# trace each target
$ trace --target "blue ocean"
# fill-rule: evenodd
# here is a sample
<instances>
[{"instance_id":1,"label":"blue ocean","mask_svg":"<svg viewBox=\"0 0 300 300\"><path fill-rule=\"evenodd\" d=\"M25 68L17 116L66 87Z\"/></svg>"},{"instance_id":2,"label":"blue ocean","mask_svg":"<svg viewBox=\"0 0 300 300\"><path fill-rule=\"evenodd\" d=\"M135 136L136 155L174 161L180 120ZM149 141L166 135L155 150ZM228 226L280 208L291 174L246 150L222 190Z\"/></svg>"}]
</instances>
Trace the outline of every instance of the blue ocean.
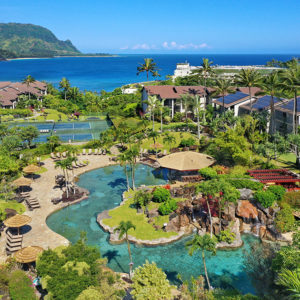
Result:
<instances>
[{"instance_id":1,"label":"blue ocean","mask_svg":"<svg viewBox=\"0 0 300 300\"><path fill-rule=\"evenodd\" d=\"M146 74L137 75L137 67L139 63L142 63L144 58L151 57L157 64L162 80L167 75L173 75L177 63L188 62L192 65L200 65L203 57L209 58L214 64L223 65L263 65L274 58L278 60L285 61L295 57L299 57L299 54L291 54L287 55L279 54L233 54L229 55L220 54L216 55L186 54L167 54L163 55L159 54L154 55L146 54L141 54L137 55L122 55L115 57L73 57L40 59L23 59L0 62L0 81L20 81L28 75L32 76L37 80L50 82L57 86L62 77L67 77L70 81L72 86L76 86L83 90L99 91L103 90L110 91L125 84L137 82L146 81Z\"/></svg>"}]
</instances>

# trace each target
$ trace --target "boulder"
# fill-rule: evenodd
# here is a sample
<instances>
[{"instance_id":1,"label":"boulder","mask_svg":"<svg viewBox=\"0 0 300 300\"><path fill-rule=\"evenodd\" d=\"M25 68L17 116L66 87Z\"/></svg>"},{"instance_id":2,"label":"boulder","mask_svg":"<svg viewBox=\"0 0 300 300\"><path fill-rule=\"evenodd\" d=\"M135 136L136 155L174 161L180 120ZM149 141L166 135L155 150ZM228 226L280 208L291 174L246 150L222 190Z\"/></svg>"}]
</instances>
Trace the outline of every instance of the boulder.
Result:
<instances>
[{"instance_id":1,"label":"boulder","mask_svg":"<svg viewBox=\"0 0 300 300\"><path fill-rule=\"evenodd\" d=\"M237 216L238 216L244 219L242 220L247 223L251 221L252 220L257 220L258 218L258 213L257 209L250 201L246 200L240 200L239 199L238 204L236 211Z\"/></svg>"},{"instance_id":2,"label":"boulder","mask_svg":"<svg viewBox=\"0 0 300 300\"><path fill-rule=\"evenodd\" d=\"M166 233L167 232L171 231L175 232L173 231L178 232L179 230L179 217L177 216L173 218L172 217L172 221L171 219L165 228Z\"/></svg>"},{"instance_id":3,"label":"boulder","mask_svg":"<svg viewBox=\"0 0 300 300\"><path fill-rule=\"evenodd\" d=\"M151 210L150 210L147 215L148 218L153 218L159 216L158 208L157 210L156 208Z\"/></svg>"},{"instance_id":4,"label":"boulder","mask_svg":"<svg viewBox=\"0 0 300 300\"><path fill-rule=\"evenodd\" d=\"M253 191L250 189L244 188L242 189L238 189L240 192L240 199L245 200L249 200L253 198Z\"/></svg>"},{"instance_id":5,"label":"boulder","mask_svg":"<svg viewBox=\"0 0 300 300\"><path fill-rule=\"evenodd\" d=\"M263 212L259 210L258 213L258 218L260 223L266 225L267 223L268 218L267 217Z\"/></svg>"},{"instance_id":6,"label":"boulder","mask_svg":"<svg viewBox=\"0 0 300 300\"><path fill-rule=\"evenodd\" d=\"M260 226L259 231L259 237L262 239L265 237L267 229L266 226Z\"/></svg>"},{"instance_id":7,"label":"boulder","mask_svg":"<svg viewBox=\"0 0 300 300\"><path fill-rule=\"evenodd\" d=\"M236 205L233 203L229 203L229 204L224 210L222 213L222 219L229 221L231 221L235 219L235 217Z\"/></svg>"},{"instance_id":8,"label":"boulder","mask_svg":"<svg viewBox=\"0 0 300 300\"><path fill-rule=\"evenodd\" d=\"M215 224L217 223L213 224L213 231L215 235L221 234L220 233L220 231L219 224Z\"/></svg>"}]
</instances>

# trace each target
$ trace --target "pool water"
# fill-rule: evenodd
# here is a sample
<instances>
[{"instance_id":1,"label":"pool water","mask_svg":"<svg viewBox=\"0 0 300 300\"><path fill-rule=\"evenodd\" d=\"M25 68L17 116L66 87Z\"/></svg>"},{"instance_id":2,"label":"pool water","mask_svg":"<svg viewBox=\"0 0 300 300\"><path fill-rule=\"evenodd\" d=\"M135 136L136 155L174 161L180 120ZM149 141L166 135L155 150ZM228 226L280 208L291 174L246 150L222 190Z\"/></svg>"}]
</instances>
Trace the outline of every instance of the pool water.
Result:
<instances>
[{"instance_id":1,"label":"pool water","mask_svg":"<svg viewBox=\"0 0 300 300\"><path fill-rule=\"evenodd\" d=\"M108 266L117 271L128 272L129 268L129 261L127 247L125 244L117 245L112 245L108 243L109 235L100 228L96 221L97 214L105 210L110 209L118 205L122 199L121 196L126 187L126 181L123 169L119 166L110 166L103 168L91 171L80 176L78 185L89 190L90 194L89 198L79 203L65 208L53 214L47 219L47 223L50 228L56 232L62 235L72 242L78 240L81 231L87 232L88 244L94 245L100 248L102 256L108 258ZM155 261L157 265L163 269L173 284L179 283L176 276L180 274L184 279L188 279L192 276L197 276L204 273L202 261L200 253L189 256L185 247L185 243L191 238L191 235L171 244L163 246L151 247L138 246L131 244L132 253L135 267L143 264L146 260ZM250 243L257 239L249 235L243 235L244 247L233 251L217 251L217 256L211 256L207 253L207 266L213 286L224 287L232 286L239 289L242 293L255 292L244 270L244 254L243 250L249 248ZM147 166L142 165L138 165L136 172L136 185L154 185L166 183L163 174L157 175L153 169Z\"/></svg>"}]
</instances>

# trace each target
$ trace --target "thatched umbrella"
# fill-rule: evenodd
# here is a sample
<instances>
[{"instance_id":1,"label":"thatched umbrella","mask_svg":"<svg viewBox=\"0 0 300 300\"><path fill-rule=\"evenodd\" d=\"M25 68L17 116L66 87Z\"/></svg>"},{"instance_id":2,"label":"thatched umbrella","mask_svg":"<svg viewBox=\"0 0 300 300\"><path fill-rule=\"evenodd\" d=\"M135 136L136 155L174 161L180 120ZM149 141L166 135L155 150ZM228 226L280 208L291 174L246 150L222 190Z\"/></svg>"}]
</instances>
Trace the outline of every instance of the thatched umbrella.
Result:
<instances>
[{"instance_id":1,"label":"thatched umbrella","mask_svg":"<svg viewBox=\"0 0 300 300\"><path fill-rule=\"evenodd\" d=\"M203 168L208 167L213 164L214 164L215 160L212 157L205 154L199 153L192 151L185 151L183 152L176 152L159 159L158 162L160 166L166 168L181 171L195 171Z\"/></svg>"},{"instance_id":2,"label":"thatched umbrella","mask_svg":"<svg viewBox=\"0 0 300 300\"><path fill-rule=\"evenodd\" d=\"M4 221L5 226L14 228L18 228L18 235L19 233L19 228L27 224L32 221L31 217L30 217L26 215L20 215L18 214L5 220Z\"/></svg>"},{"instance_id":3,"label":"thatched umbrella","mask_svg":"<svg viewBox=\"0 0 300 300\"><path fill-rule=\"evenodd\" d=\"M22 177L19 178L13 181L13 184L19 187L22 187L22 191L24 186L30 186L32 182L32 180L28 178Z\"/></svg>"},{"instance_id":4,"label":"thatched umbrella","mask_svg":"<svg viewBox=\"0 0 300 300\"><path fill-rule=\"evenodd\" d=\"M37 246L30 246L21 249L16 252L14 256L17 262L24 263L30 263L36 261L37 258L39 254L43 252L45 250L41 247Z\"/></svg>"},{"instance_id":5,"label":"thatched umbrella","mask_svg":"<svg viewBox=\"0 0 300 300\"><path fill-rule=\"evenodd\" d=\"M29 165L24 168L23 167L23 172L27 174L33 174L39 172L41 168L38 166L32 164L30 165Z\"/></svg>"}]
</instances>

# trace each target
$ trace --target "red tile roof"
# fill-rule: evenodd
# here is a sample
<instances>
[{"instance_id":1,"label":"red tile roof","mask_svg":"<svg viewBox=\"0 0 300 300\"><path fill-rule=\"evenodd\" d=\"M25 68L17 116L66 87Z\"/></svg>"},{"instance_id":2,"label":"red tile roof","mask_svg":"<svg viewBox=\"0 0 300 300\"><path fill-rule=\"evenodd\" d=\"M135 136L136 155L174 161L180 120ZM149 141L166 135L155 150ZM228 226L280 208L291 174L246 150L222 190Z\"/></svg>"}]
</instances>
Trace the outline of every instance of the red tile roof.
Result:
<instances>
[{"instance_id":1,"label":"red tile roof","mask_svg":"<svg viewBox=\"0 0 300 300\"><path fill-rule=\"evenodd\" d=\"M195 95L199 95L203 96L206 93L205 88L206 87L200 86L171 86L165 85L167 86L145 86L144 88L147 92L148 94L152 95L156 95L163 99L177 99L181 97L181 95L186 94ZM208 88L206 90L209 92L213 90L214 89Z\"/></svg>"},{"instance_id":2,"label":"red tile roof","mask_svg":"<svg viewBox=\"0 0 300 300\"><path fill-rule=\"evenodd\" d=\"M9 81L2 81L4 82L0 82L0 89L4 88L10 85L12 83Z\"/></svg>"},{"instance_id":3,"label":"red tile roof","mask_svg":"<svg viewBox=\"0 0 300 300\"><path fill-rule=\"evenodd\" d=\"M21 92L22 93L29 93L33 94L37 96L41 96L42 95L40 91L39 90L35 88L30 85L29 86L26 84L18 82L14 83L13 83L9 86Z\"/></svg>"},{"instance_id":4,"label":"red tile roof","mask_svg":"<svg viewBox=\"0 0 300 300\"><path fill-rule=\"evenodd\" d=\"M9 92L2 90L0 90L0 105L3 106L11 106L13 105L12 101L16 101L18 97L19 96L15 93Z\"/></svg>"},{"instance_id":5,"label":"red tile roof","mask_svg":"<svg viewBox=\"0 0 300 300\"><path fill-rule=\"evenodd\" d=\"M257 87L252 87L251 90L252 97L253 96L257 95L255 94L261 92L262 90L261 88ZM243 93L248 94L249 94L249 88L247 87L238 87L237 90Z\"/></svg>"},{"instance_id":6,"label":"red tile roof","mask_svg":"<svg viewBox=\"0 0 300 300\"><path fill-rule=\"evenodd\" d=\"M43 82L39 81L36 81L31 84L30 85L35 88L37 88L43 91L45 91L47 88L47 84Z\"/></svg>"}]
</instances>

